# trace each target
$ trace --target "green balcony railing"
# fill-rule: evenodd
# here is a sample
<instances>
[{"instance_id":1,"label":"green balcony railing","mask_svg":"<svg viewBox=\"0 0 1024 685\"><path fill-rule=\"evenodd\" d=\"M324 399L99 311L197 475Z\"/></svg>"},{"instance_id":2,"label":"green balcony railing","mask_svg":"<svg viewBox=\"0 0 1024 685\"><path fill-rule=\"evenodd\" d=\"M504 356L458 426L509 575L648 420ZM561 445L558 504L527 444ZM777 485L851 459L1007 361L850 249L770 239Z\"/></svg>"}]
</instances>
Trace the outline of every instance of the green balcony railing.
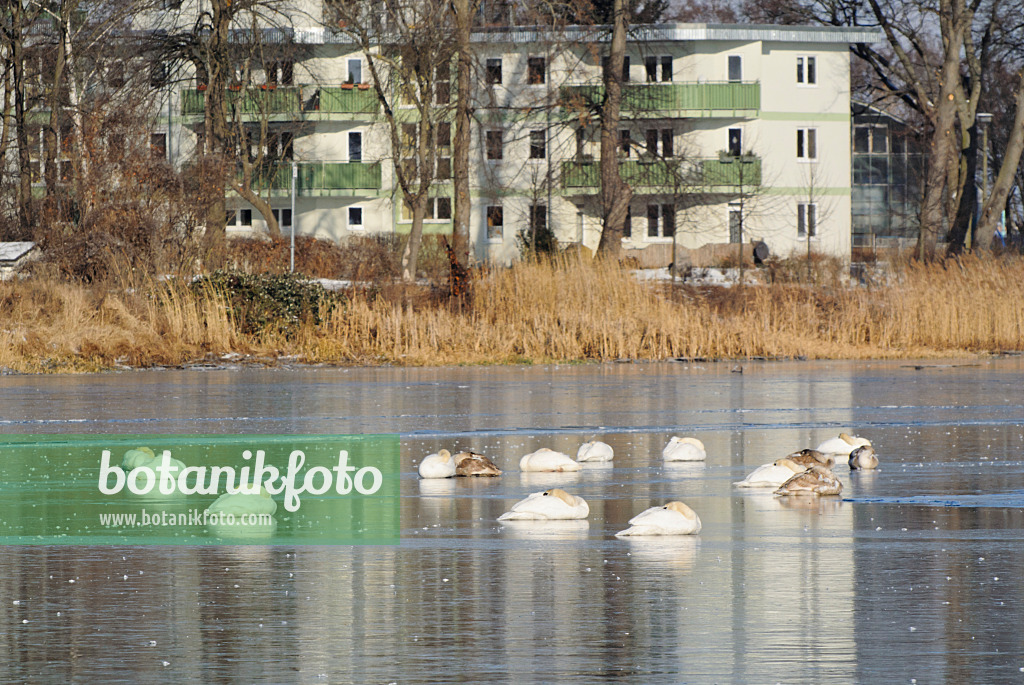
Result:
<instances>
[{"instance_id":1,"label":"green balcony railing","mask_svg":"<svg viewBox=\"0 0 1024 685\"><path fill-rule=\"evenodd\" d=\"M660 83L626 84L623 89L622 109L629 111L670 111L685 110L702 111L725 110L760 110L760 84L756 82L703 82L699 83ZM603 99L603 86L592 85L566 86L561 89L562 106L569 109L591 109Z\"/></svg>"},{"instance_id":2,"label":"green balcony railing","mask_svg":"<svg viewBox=\"0 0 1024 685\"><path fill-rule=\"evenodd\" d=\"M381 175L381 166L379 162L304 162L298 164L298 172L296 182L298 194L308 194L312 191L350 190L379 190L382 184ZM286 162L259 180L255 185L261 189L276 190L291 190L291 165Z\"/></svg>"},{"instance_id":3,"label":"green balcony railing","mask_svg":"<svg viewBox=\"0 0 1024 685\"><path fill-rule=\"evenodd\" d=\"M254 87L243 90L226 90L226 100L229 105L240 105L244 114L297 114L317 111L327 113L376 113L379 107L376 93L371 89L333 87L297 86L279 87L273 88ZM182 114L187 116L204 114L205 90L183 89L182 94Z\"/></svg>"},{"instance_id":4,"label":"green balcony railing","mask_svg":"<svg viewBox=\"0 0 1024 685\"><path fill-rule=\"evenodd\" d=\"M657 160L621 160L620 170L624 180L634 187L660 187L682 191L691 190L701 187L714 187L721 186L736 187L761 185L761 159L751 156L701 159ZM600 186L600 165L597 161L585 162L565 161L562 165L563 188L595 188Z\"/></svg>"}]
</instances>

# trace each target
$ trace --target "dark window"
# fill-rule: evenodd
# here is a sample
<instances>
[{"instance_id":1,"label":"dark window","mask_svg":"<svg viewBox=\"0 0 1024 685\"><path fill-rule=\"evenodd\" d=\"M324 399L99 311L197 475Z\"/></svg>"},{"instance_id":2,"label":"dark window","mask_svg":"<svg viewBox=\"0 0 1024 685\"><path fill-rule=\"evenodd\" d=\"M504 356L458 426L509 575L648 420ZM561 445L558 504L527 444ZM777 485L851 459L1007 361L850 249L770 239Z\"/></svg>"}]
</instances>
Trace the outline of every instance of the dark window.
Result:
<instances>
[{"instance_id":1,"label":"dark window","mask_svg":"<svg viewBox=\"0 0 1024 685\"><path fill-rule=\"evenodd\" d=\"M663 237L670 237L674 236L676 225L675 204L666 204L662 206Z\"/></svg>"},{"instance_id":2,"label":"dark window","mask_svg":"<svg viewBox=\"0 0 1024 685\"><path fill-rule=\"evenodd\" d=\"M646 152L652 156L657 156L658 152L659 131L655 129L649 129L645 131L646 143Z\"/></svg>"},{"instance_id":3,"label":"dark window","mask_svg":"<svg viewBox=\"0 0 1024 685\"><path fill-rule=\"evenodd\" d=\"M239 211L240 219L240 226L252 226L252 209L243 209Z\"/></svg>"},{"instance_id":4,"label":"dark window","mask_svg":"<svg viewBox=\"0 0 1024 685\"><path fill-rule=\"evenodd\" d=\"M166 158L167 154L167 133L153 133L150 137L150 148L154 157L162 158Z\"/></svg>"},{"instance_id":5,"label":"dark window","mask_svg":"<svg viewBox=\"0 0 1024 685\"><path fill-rule=\"evenodd\" d=\"M503 238L503 210L501 206L488 206L486 210L487 230L487 235L489 239L499 240Z\"/></svg>"},{"instance_id":6,"label":"dark window","mask_svg":"<svg viewBox=\"0 0 1024 685\"><path fill-rule=\"evenodd\" d=\"M348 73L346 83L361 83L361 59L348 59Z\"/></svg>"},{"instance_id":7,"label":"dark window","mask_svg":"<svg viewBox=\"0 0 1024 685\"><path fill-rule=\"evenodd\" d=\"M648 237L659 237L659 205L648 205L647 209L648 227Z\"/></svg>"},{"instance_id":8,"label":"dark window","mask_svg":"<svg viewBox=\"0 0 1024 685\"><path fill-rule=\"evenodd\" d=\"M490 160L499 160L503 159L502 130L490 130L486 132L486 157Z\"/></svg>"},{"instance_id":9,"label":"dark window","mask_svg":"<svg viewBox=\"0 0 1024 685\"><path fill-rule=\"evenodd\" d=\"M576 158L581 161L585 153L586 133L584 128L581 127L576 129L575 133L576 147Z\"/></svg>"},{"instance_id":10,"label":"dark window","mask_svg":"<svg viewBox=\"0 0 1024 685\"><path fill-rule=\"evenodd\" d=\"M546 156L546 132L542 130L530 131L530 144L529 159L544 159Z\"/></svg>"},{"instance_id":11,"label":"dark window","mask_svg":"<svg viewBox=\"0 0 1024 685\"><path fill-rule=\"evenodd\" d=\"M449 65L445 64L438 67L436 71L435 91L436 97L436 104L446 104L450 102L450 70Z\"/></svg>"},{"instance_id":12,"label":"dark window","mask_svg":"<svg viewBox=\"0 0 1024 685\"><path fill-rule=\"evenodd\" d=\"M674 156L674 140L673 131L670 129L664 129L662 132L662 155L665 159Z\"/></svg>"},{"instance_id":13,"label":"dark window","mask_svg":"<svg viewBox=\"0 0 1024 685\"><path fill-rule=\"evenodd\" d=\"M626 217L623 224L623 237L627 238L631 237L632 233L632 220L631 207L627 207L627 212Z\"/></svg>"},{"instance_id":14,"label":"dark window","mask_svg":"<svg viewBox=\"0 0 1024 685\"><path fill-rule=\"evenodd\" d=\"M734 244L742 242L742 209L737 207L729 207L729 221L730 243Z\"/></svg>"},{"instance_id":15,"label":"dark window","mask_svg":"<svg viewBox=\"0 0 1024 685\"><path fill-rule=\"evenodd\" d=\"M486 62L485 82L489 85L502 84L502 60L499 58L489 58Z\"/></svg>"},{"instance_id":16,"label":"dark window","mask_svg":"<svg viewBox=\"0 0 1024 685\"><path fill-rule=\"evenodd\" d=\"M527 83L533 85L545 83L546 71L545 57L528 57L528 64Z\"/></svg>"},{"instance_id":17,"label":"dark window","mask_svg":"<svg viewBox=\"0 0 1024 685\"><path fill-rule=\"evenodd\" d=\"M630 57L627 55L623 57L622 76L622 80L627 83L630 79Z\"/></svg>"},{"instance_id":18,"label":"dark window","mask_svg":"<svg viewBox=\"0 0 1024 685\"><path fill-rule=\"evenodd\" d=\"M628 157L630 154L631 143L629 130L625 129L620 130L620 155Z\"/></svg>"},{"instance_id":19,"label":"dark window","mask_svg":"<svg viewBox=\"0 0 1024 685\"><path fill-rule=\"evenodd\" d=\"M738 82L742 81L742 58L738 55L730 55L728 58L728 82Z\"/></svg>"},{"instance_id":20,"label":"dark window","mask_svg":"<svg viewBox=\"0 0 1024 685\"><path fill-rule=\"evenodd\" d=\"M450 220L452 216L452 207L451 198L441 197L436 199L436 218L440 220Z\"/></svg>"},{"instance_id":21,"label":"dark window","mask_svg":"<svg viewBox=\"0 0 1024 685\"><path fill-rule=\"evenodd\" d=\"M545 230L547 226L547 205L531 205L530 210L530 230L535 234Z\"/></svg>"},{"instance_id":22,"label":"dark window","mask_svg":"<svg viewBox=\"0 0 1024 685\"><path fill-rule=\"evenodd\" d=\"M657 76L658 58L655 56L646 56L644 61L646 81L649 82L653 82L657 81Z\"/></svg>"},{"instance_id":23,"label":"dark window","mask_svg":"<svg viewBox=\"0 0 1024 685\"><path fill-rule=\"evenodd\" d=\"M362 132L354 131L348 133L348 162L362 162Z\"/></svg>"},{"instance_id":24,"label":"dark window","mask_svg":"<svg viewBox=\"0 0 1024 685\"><path fill-rule=\"evenodd\" d=\"M672 82L672 56L663 56L660 58L661 62L661 82Z\"/></svg>"},{"instance_id":25,"label":"dark window","mask_svg":"<svg viewBox=\"0 0 1024 685\"><path fill-rule=\"evenodd\" d=\"M349 207L348 212L348 223L349 227L353 227L363 228L363 211L361 207Z\"/></svg>"},{"instance_id":26,"label":"dark window","mask_svg":"<svg viewBox=\"0 0 1024 685\"><path fill-rule=\"evenodd\" d=\"M292 85L294 82L294 62L290 60L285 60L280 63L280 82L284 85Z\"/></svg>"},{"instance_id":27,"label":"dark window","mask_svg":"<svg viewBox=\"0 0 1024 685\"><path fill-rule=\"evenodd\" d=\"M732 156L740 156L742 153L742 130L739 128L730 128L728 131L728 154Z\"/></svg>"},{"instance_id":28,"label":"dark window","mask_svg":"<svg viewBox=\"0 0 1024 685\"><path fill-rule=\"evenodd\" d=\"M280 227L290 227L292 224L292 213L291 209L274 209L272 212Z\"/></svg>"}]
</instances>

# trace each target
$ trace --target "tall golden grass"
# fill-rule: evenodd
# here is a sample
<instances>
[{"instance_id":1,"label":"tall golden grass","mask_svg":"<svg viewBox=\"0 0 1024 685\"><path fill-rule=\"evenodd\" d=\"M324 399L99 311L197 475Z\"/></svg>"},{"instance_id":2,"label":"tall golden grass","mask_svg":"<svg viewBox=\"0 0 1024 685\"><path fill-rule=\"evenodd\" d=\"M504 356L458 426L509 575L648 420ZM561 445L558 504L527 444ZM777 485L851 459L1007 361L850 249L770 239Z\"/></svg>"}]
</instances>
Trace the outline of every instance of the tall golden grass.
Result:
<instances>
[{"instance_id":1,"label":"tall golden grass","mask_svg":"<svg viewBox=\"0 0 1024 685\"><path fill-rule=\"evenodd\" d=\"M325 314L321 325L307 324L288 339L280 334L243 336L230 315L219 293L162 286L132 295L97 291L69 284L31 281L0 284L0 366L23 371L92 370L123 364L138 366L181 364L199 358L233 352L267 358L293 354L310 363L434 365L631 359L789 357L846 359L948 357L1024 348L1024 260L984 260L971 256L941 264L911 264L890 275L889 285L872 287L774 285L697 290L641 283L619 264L570 257L489 271L474 281L472 299L462 307L368 294L353 294L345 305Z\"/></svg>"}]
</instances>

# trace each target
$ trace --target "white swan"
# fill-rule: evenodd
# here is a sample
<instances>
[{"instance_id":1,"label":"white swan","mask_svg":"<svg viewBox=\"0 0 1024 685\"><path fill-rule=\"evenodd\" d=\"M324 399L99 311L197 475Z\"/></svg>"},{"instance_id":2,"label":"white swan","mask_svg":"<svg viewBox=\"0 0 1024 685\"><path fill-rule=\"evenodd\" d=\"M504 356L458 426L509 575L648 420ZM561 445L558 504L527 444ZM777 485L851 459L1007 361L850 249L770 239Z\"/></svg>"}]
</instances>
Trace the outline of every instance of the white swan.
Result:
<instances>
[{"instance_id":1,"label":"white swan","mask_svg":"<svg viewBox=\"0 0 1024 685\"><path fill-rule=\"evenodd\" d=\"M465 451L454 454L455 472L455 476L466 477L476 476L483 477L493 477L500 476L502 472L490 459L483 455L469 451Z\"/></svg>"},{"instance_id":2,"label":"white swan","mask_svg":"<svg viewBox=\"0 0 1024 685\"><path fill-rule=\"evenodd\" d=\"M226 494L221 495L205 510L210 513L218 513L227 515L242 516L250 514L272 516L276 511L278 505L271 497L266 488L261 486L259 493L248 494L244 493Z\"/></svg>"},{"instance_id":3,"label":"white swan","mask_svg":"<svg viewBox=\"0 0 1024 685\"><path fill-rule=\"evenodd\" d=\"M599 441L592 441L582 444L578 450L576 460L579 462L605 462L612 461L614 456L613 448L606 443Z\"/></svg>"},{"instance_id":4,"label":"white swan","mask_svg":"<svg viewBox=\"0 0 1024 685\"><path fill-rule=\"evenodd\" d=\"M651 507L628 521L630 528L616 533L616 536L687 535L699 533L702 526L698 515L685 503L678 501L674 501L659 507Z\"/></svg>"},{"instance_id":5,"label":"white swan","mask_svg":"<svg viewBox=\"0 0 1024 685\"><path fill-rule=\"evenodd\" d=\"M783 458L771 463L760 466L748 475L744 480L732 483L737 487L746 488L763 488L772 487L777 488L795 475L802 473L807 470L807 466L800 464L789 458Z\"/></svg>"},{"instance_id":6,"label":"white swan","mask_svg":"<svg viewBox=\"0 0 1024 685\"><path fill-rule=\"evenodd\" d=\"M150 447L140 447L126 451L122 460L122 466L127 472L140 466L145 466L149 468L154 469L162 463L162 454L158 457ZM181 470L185 468L185 464L179 460L171 458L169 462L171 471Z\"/></svg>"},{"instance_id":7,"label":"white swan","mask_svg":"<svg viewBox=\"0 0 1024 685\"><path fill-rule=\"evenodd\" d=\"M556 488L547 491L534 493L514 505L510 510L499 517L497 521L518 520L556 520L585 519L589 513L589 507L585 500L577 496L570 495L563 490Z\"/></svg>"},{"instance_id":8,"label":"white swan","mask_svg":"<svg viewBox=\"0 0 1024 685\"><path fill-rule=\"evenodd\" d=\"M779 496L800 495L838 495L842 492L843 486L841 482L831 470L820 466L811 466L808 470L800 474L795 475L779 487L774 494Z\"/></svg>"},{"instance_id":9,"label":"white swan","mask_svg":"<svg viewBox=\"0 0 1024 685\"><path fill-rule=\"evenodd\" d=\"M520 471L525 472L566 472L577 471L581 469L581 465L566 454L555 451L548 448L542 448L522 457L520 461Z\"/></svg>"},{"instance_id":10,"label":"white swan","mask_svg":"<svg viewBox=\"0 0 1024 685\"><path fill-rule=\"evenodd\" d=\"M877 468L879 461L872 446L867 445L856 448L852 451L849 458L848 463L851 470L864 469L873 469Z\"/></svg>"},{"instance_id":11,"label":"white swan","mask_svg":"<svg viewBox=\"0 0 1024 685\"><path fill-rule=\"evenodd\" d=\"M662 454L665 461L704 461L706 457L705 447L701 441L695 438L689 437L682 438L673 436L663 450Z\"/></svg>"},{"instance_id":12,"label":"white swan","mask_svg":"<svg viewBox=\"0 0 1024 685\"><path fill-rule=\"evenodd\" d=\"M840 433L838 437L829 438L817 446L816 450L827 455L841 455L847 458L852 451L858 447L872 444L869 440L844 433Z\"/></svg>"},{"instance_id":13,"label":"white swan","mask_svg":"<svg viewBox=\"0 0 1024 685\"><path fill-rule=\"evenodd\" d=\"M449 478L455 476L456 468L456 464L450 453L447 449L442 449L437 453L429 455L422 460L418 468L418 473L421 478Z\"/></svg>"}]
</instances>

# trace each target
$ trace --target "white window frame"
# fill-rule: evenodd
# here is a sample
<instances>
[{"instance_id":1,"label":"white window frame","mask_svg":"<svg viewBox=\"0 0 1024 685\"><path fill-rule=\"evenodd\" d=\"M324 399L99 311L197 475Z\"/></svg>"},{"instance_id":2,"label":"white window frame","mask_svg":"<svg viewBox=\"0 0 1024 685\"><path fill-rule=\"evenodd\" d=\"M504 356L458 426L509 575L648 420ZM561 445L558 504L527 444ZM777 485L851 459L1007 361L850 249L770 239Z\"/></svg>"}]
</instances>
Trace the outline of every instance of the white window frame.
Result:
<instances>
[{"instance_id":1,"label":"white window frame","mask_svg":"<svg viewBox=\"0 0 1024 685\"><path fill-rule=\"evenodd\" d=\"M541 55L527 55L526 62L526 72L525 85L530 86L545 86L547 83L549 67L547 56ZM542 60L541 80L538 82L532 82L530 75L531 72L530 61L537 59Z\"/></svg>"},{"instance_id":2,"label":"white window frame","mask_svg":"<svg viewBox=\"0 0 1024 685\"><path fill-rule=\"evenodd\" d=\"M817 55L805 54L796 56L796 64L797 68L796 81L798 87L814 88L818 86L818 70Z\"/></svg>"},{"instance_id":3,"label":"white window frame","mask_svg":"<svg viewBox=\"0 0 1024 685\"><path fill-rule=\"evenodd\" d=\"M361 205L350 205L347 209L346 215L347 223L347 227L349 231L365 231L365 225L366 213L365 208ZM359 223L352 223L352 210L358 210L360 214L359 217Z\"/></svg>"},{"instance_id":4,"label":"white window frame","mask_svg":"<svg viewBox=\"0 0 1024 685\"><path fill-rule=\"evenodd\" d=\"M362 69L363 71L362 60L359 58L348 58L346 62L346 66L345 83L362 83ZM352 65L355 64L359 71L359 80L357 81L352 78L353 74Z\"/></svg>"},{"instance_id":5,"label":"white window frame","mask_svg":"<svg viewBox=\"0 0 1024 685\"><path fill-rule=\"evenodd\" d=\"M543 129L535 129L529 131L528 144L528 160L533 163L541 163L547 160L547 150L548 146L547 139L547 132ZM539 157L533 155L535 143L534 141L535 137L539 137L541 148L543 154Z\"/></svg>"},{"instance_id":6,"label":"white window frame","mask_svg":"<svg viewBox=\"0 0 1024 685\"><path fill-rule=\"evenodd\" d=\"M485 59L484 85L488 86L503 85L504 76L503 71L503 61L501 57L493 57ZM491 71L493 67L497 67L497 76L496 80L491 80Z\"/></svg>"},{"instance_id":7,"label":"white window frame","mask_svg":"<svg viewBox=\"0 0 1024 685\"><path fill-rule=\"evenodd\" d=\"M810 238L814 239L819 237L819 205L815 202L797 202L797 237L803 239L808 238L808 229L810 229ZM808 209L812 210L809 214Z\"/></svg>"},{"instance_id":8,"label":"white window frame","mask_svg":"<svg viewBox=\"0 0 1024 685\"><path fill-rule=\"evenodd\" d=\"M813 163L818 161L818 144L817 135L818 129L815 127L805 127L796 129L797 141L797 161L807 163Z\"/></svg>"},{"instance_id":9,"label":"white window frame","mask_svg":"<svg viewBox=\"0 0 1024 685\"><path fill-rule=\"evenodd\" d=\"M291 208L273 208L272 212L278 222L280 228L289 227L289 228L293 225L294 219ZM287 212L289 216L289 223L284 223L284 213Z\"/></svg>"},{"instance_id":10,"label":"white window frame","mask_svg":"<svg viewBox=\"0 0 1024 685\"><path fill-rule=\"evenodd\" d=\"M674 221L678 216L678 211L674 203L659 203L651 202L646 205L646 215L647 221L644 233L644 238L646 242L657 243L671 242L673 239L673 235L665 235L666 226L665 221L666 214L665 209L671 206L673 212L672 216ZM651 211L652 207L656 209L657 216L656 221L656 235L650 235L650 220L652 216ZM673 232L678 229L675 220L673 223Z\"/></svg>"},{"instance_id":11,"label":"white window frame","mask_svg":"<svg viewBox=\"0 0 1024 685\"><path fill-rule=\"evenodd\" d=\"M231 211L234 217L234 223L226 223L226 228L229 228L237 230L252 230L253 226L252 221L254 209L249 208L238 208ZM243 217L247 212L248 216L248 223L243 222Z\"/></svg>"},{"instance_id":12,"label":"white window frame","mask_svg":"<svg viewBox=\"0 0 1024 685\"><path fill-rule=\"evenodd\" d=\"M437 223L446 224L452 222L452 211L453 213L452 199L446 196L428 198L423 219L424 223ZM401 208L398 222L403 224L412 222L412 208L403 200L401 204ZM449 200L449 217L444 218L438 217L439 200Z\"/></svg>"},{"instance_id":13,"label":"white window frame","mask_svg":"<svg viewBox=\"0 0 1024 685\"><path fill-rule=\"evenodd\" d=\"M490 163L501 163L504 159L504 146L505 142L503 129L486 129L484 132L484 156L486 161ZM500 138L500 144L497 149L498 153L498 157L491 157L491 136L496 133Z\"/></svg>"}]
</instances>

